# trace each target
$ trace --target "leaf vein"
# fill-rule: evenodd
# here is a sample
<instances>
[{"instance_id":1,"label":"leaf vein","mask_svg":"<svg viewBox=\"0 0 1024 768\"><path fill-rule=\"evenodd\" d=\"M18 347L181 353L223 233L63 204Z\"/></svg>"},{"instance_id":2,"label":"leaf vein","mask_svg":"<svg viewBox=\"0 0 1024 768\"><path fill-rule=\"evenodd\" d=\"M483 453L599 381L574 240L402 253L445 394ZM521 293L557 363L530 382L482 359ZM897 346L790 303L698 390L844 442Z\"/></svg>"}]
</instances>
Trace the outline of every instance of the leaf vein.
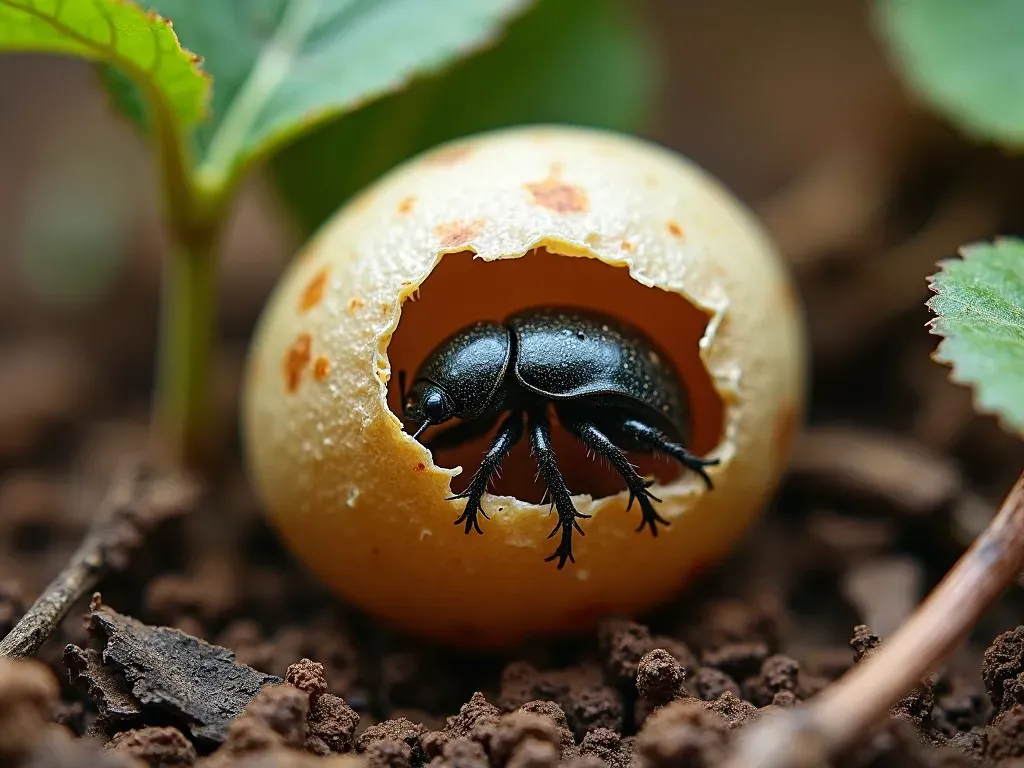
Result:
<instances>
[{"instance_id":1,"label":"leaf vein","mask_svg":"<svg viewBox=\"0 0 1024 768\"><path fill-rule=\"evenodd\" d=\"M238 158L238 149L276 88L287 76L294 64L302 44L313 30L321 0L291 0L276 31L228 110L210 142L208 154L198 172L200 183L208 189L217 189L230 176L231 164Z\"/></svg>"}]
</instances>

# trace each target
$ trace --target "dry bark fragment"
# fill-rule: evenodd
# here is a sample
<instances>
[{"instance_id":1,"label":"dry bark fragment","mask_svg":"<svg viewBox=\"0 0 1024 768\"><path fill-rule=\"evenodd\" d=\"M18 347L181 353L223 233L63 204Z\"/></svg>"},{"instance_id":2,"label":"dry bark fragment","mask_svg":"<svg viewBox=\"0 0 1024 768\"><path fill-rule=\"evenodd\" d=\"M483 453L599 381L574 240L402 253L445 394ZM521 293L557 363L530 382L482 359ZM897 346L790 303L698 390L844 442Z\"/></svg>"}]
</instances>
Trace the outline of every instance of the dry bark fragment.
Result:
<instances>
[{"instance_id":1,"label":"dry bark fragment","mask_svg":"<svg viewBox=\"0 0 1024 768\"><path fill-rule=\"evenodd\" d=\"M281 679L237 663L232 652L171 628L150 626L102 606L90 614L92 634L101 647L99 654L101 674L97 674L96 664L92 664L91 681L104 695L93 701L108 707L115 701L119 713L132 714L120 688L113 697L109 682L120 678L126 683L144 721L151 716L160 721L172 721L193 738L201 748L211 748L224 742L229 724L242 713L258 692L266 686L283 683ZM70 654L74 670L80 668L82 653L75 651Z\"/></svg>"},{"instance_id":2,"label":"dry bark fragment","mask_svg":"<svg viewBox=\"0 0 1024 768\"><path fill-rule=\"evenodd\" d=\"M101 653L94 649L83 649L72 644L65 648L63 660L72 683L91 699L98 712L97 729L110 735L118 731L142 725L143 708L131 691L131 687L117 669L104 664Z\"/></svg>"}]
</instances>

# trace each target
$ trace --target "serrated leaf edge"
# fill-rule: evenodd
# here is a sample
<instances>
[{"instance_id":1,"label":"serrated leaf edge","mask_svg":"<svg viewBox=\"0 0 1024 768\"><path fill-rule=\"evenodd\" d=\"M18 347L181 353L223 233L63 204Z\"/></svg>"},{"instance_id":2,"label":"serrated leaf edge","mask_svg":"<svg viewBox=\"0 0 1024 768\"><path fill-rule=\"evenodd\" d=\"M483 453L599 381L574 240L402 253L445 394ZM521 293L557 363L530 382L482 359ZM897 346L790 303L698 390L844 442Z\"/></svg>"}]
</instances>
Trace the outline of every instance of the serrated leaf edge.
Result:
<instances>
[{"instance_id":1,"label":"serrated leaf edge","mask_svg":"<svg viewBox=\"0 0 1024 768\"><path fill-rule=\"evenodd\" d=\"M154 11L147 11L134 0L110 0L118 5L127 6L142 14L152 24L162 25L170 34L176 46L190 61L195 72L208 83L203 93L200 111L194 122L186 123L182 121L182 125L192 125L209 118L212 87L212 77L202 67L203 57L184 47L173 27L173 22ZM85 47L102 52L103 48L96 46L95 42L82 36L73 29L60 22L55 18L42 12L29 2L17 2L13 0L0 0L1 4L36 18L44 23L78 41ZM120 58L112 60L101 55L99 59L127 71L139 87L152 99L159 96L159 92L151 87L144 71L135 65ZM94 5L104 15L99 5Z\"/></svg>"},{"instance_id":2,"label":"serrated leaf edge","mask_svg":"<svg viewBox=\"0 0 1024 768\"><path fill-rule=\"evenodd\" d=\"M934 296L925 301L926 307L936 315L924 324L930 334L941 338L940 342L929 356L931 360L949 369L947 380L970 391L972 407L977 414L994 417L1002 430L1017 436L1024 437L1024 429L997 409L982 405L979 401L980 394L978 383L965 378L961 375L954 360L947 355L945 350L950 336L936 328L944 318L933 305ZM957 249L960 258L950 257L936 262L937 271L927 276L927 286L934 294L938 295L942 292L936 284L942 275L948 274L948 267L955 263L963 263L973 256L976 249L990 244L996 246L1016 238L1004 236L994 238L990 241L980 241L963 245Z\"/></svg>"}]
</instances>

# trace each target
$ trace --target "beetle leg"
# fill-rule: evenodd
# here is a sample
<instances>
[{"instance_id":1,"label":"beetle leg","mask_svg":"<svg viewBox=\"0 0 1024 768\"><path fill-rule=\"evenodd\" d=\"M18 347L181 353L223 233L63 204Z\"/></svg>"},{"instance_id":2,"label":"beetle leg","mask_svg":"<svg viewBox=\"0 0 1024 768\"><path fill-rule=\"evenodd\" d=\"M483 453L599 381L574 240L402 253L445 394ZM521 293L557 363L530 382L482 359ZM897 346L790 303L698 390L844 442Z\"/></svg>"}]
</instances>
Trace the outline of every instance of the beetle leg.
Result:
<instances>
[{"instance_id":1,"label":"beetle leg","mask_svg":"<svg viewBox=\"0 0 1024 768\"><path fill-rule=\"evenodd\" d=\"M709 460L702 459L686 450L682 445L669 439L663 432L637 419L626 419L622 423L620 428L622 432L650 448L670 456L686 467L698 473L710 491L714 486L704 467L718 465L720 459Z\"/></svg>"},{"instance_id":2,"label":"beetle leg","mask_svg":"<svg viewBox=\"0 0 1024 768\"><path fill-rule=\"evenodd\" d=\"M578 522L580 518L586 519L592 516L579 513L575 508L561 472L558 467L550 436L550 426L546 409L542 406L529 409L528 416L531 443L537 463L558 514L558 521L548 536L549 539L561 530L560 542L554 553L545 559L545 563L557 559L559 571L563 568L567 560L575 562L572 552L572 537L574 528L581 535L585 535Z\"/></svg>"},{"instance_id":3,"label":"beetle leg","mask_svg":"<svg viewBox=\"0 0 1024 768\"><path fill-rule=\"evenodd\" d=\"M669 522L657 513L651 501L662 501L648 490L654 483L643 478L629 461L625 453L617 446L595 425L587 421L560 414L562 420L584 445L590 448L606 459L624 480L630 495L626 510L630 510L634 501L638 501L642 514L641 522L636 531L641 531L646 525L650 530L653 537L658 535L657 524L669 526Z\"/></svg>"},{"instance_id":4,"label":"beetle leg","mask_svg":"<svg viewBox=\"0 0 1024 768\"><path fill-rule=\"evenodd\" d=\"M482 514L485 519L490 519L481 504L481 500L492 477L502 462L522 436L523 430L523 416L521 411L514 411L504 419L492 444L485 454L479 466L465 491L448 499L453 500L466 497L467 501L461 516L455 521L455 525L465 524L465 532L467 536L474 528L480 535L484 534L478 523L477 513Z\"/></svg>"}]
</instances>

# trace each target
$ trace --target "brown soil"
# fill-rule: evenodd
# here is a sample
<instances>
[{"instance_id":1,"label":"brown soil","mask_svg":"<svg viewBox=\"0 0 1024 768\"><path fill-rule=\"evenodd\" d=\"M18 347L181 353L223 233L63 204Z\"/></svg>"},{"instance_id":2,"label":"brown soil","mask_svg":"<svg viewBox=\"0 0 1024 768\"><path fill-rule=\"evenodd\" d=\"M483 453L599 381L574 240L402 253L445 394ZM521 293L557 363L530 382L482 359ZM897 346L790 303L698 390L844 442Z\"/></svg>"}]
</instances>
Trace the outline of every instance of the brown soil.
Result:
<instances>
[{"instance_id":1,"label":"brown soil","mask_svg":"<svg viewBox=\"0 0 1024 768\"><path fill-rule=\"evenodd\" d=\"M268 529L237 459L235 397L246 343L255 318L295 239L262 184L248 184L226 239L216 393L228 455L202 504L186 518L162 521L128 568L101 583L102 601L82 601L32 662L0 663L0 766L431 766L435 768L716 766L746 724L807 699L884 643L987 521L1024 464L1024 446L972 410L970 391L947 382L947 371L929 360L925 276L961 243L1021 229L1021 162L969 144L913 107L892 78L866 27L860 2L762 4L754 0L728 12L666 3L655 10L670 49L667 95L654 136L696 157L759 210L787 254L807 310L814 362L812 407L784 485L757 527L728 560L661 610L636 622L610 617L594 636L533 644L503 655L467 655L395 634L345 607L308 577ZM86 69L65 61L29 58L0 63L0 259L0 630L3 636L63 565L83 535L122 456L146 444L161 245L147 183L151 166L130 129L111 118ZM844 767L1024 765L1024 594L1014 585L949 662L896 705L890 718L836 763ZM70 157L106 157L77 206L92 206L120 190L128 200L114 217L119 239L95 247L124 249L126 265L97 300L74 306L48 301L29 288L23 267L38 185L66 169ZM50 222L72 213L55 205Z\"/></svg>"}]
</instances>

